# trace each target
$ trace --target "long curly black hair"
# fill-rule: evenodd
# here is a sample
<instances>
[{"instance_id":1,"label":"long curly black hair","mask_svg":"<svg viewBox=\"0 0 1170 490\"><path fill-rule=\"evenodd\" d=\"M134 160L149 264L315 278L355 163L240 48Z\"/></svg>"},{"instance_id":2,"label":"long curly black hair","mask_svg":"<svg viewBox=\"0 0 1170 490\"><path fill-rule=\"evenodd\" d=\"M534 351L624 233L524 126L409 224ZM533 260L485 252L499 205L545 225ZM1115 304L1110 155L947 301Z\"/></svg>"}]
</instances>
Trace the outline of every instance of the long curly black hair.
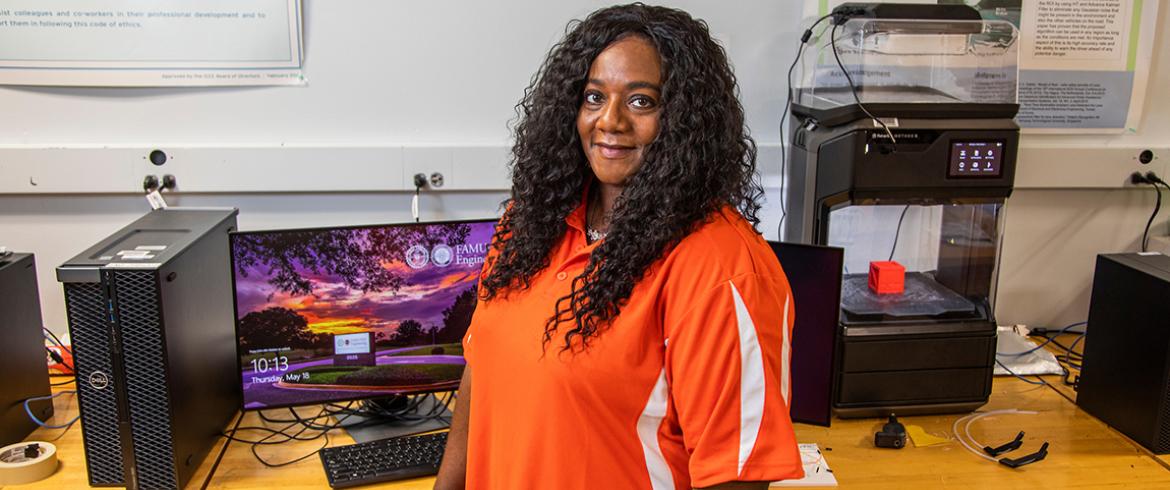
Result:
<instances>
[{"instance_id":1,"label":"long curly black hair","mask_svg":"<svg viewBox=\"0 0 1170 490\"><path fill-rule=\"evenodd\" d=\"M517 119L511 165L512 192L492 244L498 254L488 264L488 274L480 280L485 302L529 287L533 275L549 266L549 253L566 231L566 217L581 205L585 186L594 178L575 125L591 63L607 46L627 36L641 36L655 45L664 70L659 135L645 152L644 162L614 204L607 237L593 252L583 274L573 279L571 293L558 300L544 329L545 346L563 322L572 327L564 333L562 350L572 350L575 336L581 348L618 314L645 271L698 225L724 205L735 206L753 225L758 225L759 198L764 194L755 174L757 149L745 126L736 80L723 48L712 39L707 24L680 10L635 3L602 9L568 25L564 39L553 47L516 107Z\"/></svg>"}]
</instances>

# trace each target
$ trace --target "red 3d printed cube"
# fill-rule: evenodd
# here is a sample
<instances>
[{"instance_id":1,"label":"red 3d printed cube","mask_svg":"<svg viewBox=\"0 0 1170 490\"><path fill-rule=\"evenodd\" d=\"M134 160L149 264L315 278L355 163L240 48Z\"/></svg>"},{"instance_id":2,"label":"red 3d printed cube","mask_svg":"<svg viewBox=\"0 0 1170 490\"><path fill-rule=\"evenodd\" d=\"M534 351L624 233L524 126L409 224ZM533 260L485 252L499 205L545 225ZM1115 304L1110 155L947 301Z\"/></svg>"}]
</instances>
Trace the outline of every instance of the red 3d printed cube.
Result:
<instances>
[{"instance_id":1,"label":"red 3d printed cube","mask_svg":"<svg viewBox=\"0 0 1170 490\"><path fill-rule=\"evenodd\" d=\"M904 292L905 267L895 261L871 261L869 270L868 285L871 290L878 294L900 294Z\"/></svg>"}]
</instances>

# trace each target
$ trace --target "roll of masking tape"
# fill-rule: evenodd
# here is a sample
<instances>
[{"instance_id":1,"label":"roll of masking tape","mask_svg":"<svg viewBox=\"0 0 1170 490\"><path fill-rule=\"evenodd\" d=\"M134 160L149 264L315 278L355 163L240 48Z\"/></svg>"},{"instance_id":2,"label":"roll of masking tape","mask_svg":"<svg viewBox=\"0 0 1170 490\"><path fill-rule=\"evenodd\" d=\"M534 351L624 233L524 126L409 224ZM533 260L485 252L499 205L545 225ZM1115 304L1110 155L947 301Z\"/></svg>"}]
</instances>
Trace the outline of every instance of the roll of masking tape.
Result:
<instances>
[{"instance_id":1,"label":"roll of masking tape","mask_svg":"<svg viewBox=\"0 0 1170 490\"><path fill-rule=\"evenodd\" d=\"M55 445L47 442L29 441L10 445L0 448L0 486L25 484L41 480L51 475L56 471L58 464Z\"/></svg>"}]
</instances>

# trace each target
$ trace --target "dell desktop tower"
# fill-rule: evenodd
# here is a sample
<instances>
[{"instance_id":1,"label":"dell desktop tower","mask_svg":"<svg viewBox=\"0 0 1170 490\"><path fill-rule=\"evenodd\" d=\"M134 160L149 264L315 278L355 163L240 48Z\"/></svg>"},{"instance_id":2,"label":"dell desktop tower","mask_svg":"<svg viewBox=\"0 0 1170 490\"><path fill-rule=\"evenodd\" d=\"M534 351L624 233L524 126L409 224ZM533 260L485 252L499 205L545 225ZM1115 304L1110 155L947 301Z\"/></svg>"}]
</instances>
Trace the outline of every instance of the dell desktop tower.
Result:
<instances>
[{"instance_id":1,"label":"dell desktop tower","mask_svg":"<svg viewBox=\"0 0 1170 490\"><path fill-rule=\"evenodd\" d=\"M169 209L154 210L58 267L57 276L64 289L69 327L72 338L88 477L90 485L153 489L181 488L187 482L213 446L241 403L235 346L228 235L236 226L236 209Z\"/></svg>"},{"instance_id":2,"label":"dell desktop tower","mask_svg":"<svg viewBox=\"0 0 1170 490\"><path fill-rule=\"evenodd\" d=\"M1160 254L1125 253L1098 255L1092 288L1081 375L1077 386L1077 405L1156 454L1170 454L1170 300L1170 257Z\"/></svg>"},{"instance_id":3,"label":"dell desktop tower","mask_svg":"<svg viewBox=\"0 0 1170 490\"><path fill-rule=\"evenodd\" d=\"M37 428L25 410L24 401L30 398L49 396L50 390L34 258L32 254L13 254L7 257L0 257L0 340L0 371L3 375L3 380L0 384L0 447L19 442ZM47 420L54 414L51 400L29 401L29 410L41 420Z\"/></svg>"}]
</instances>

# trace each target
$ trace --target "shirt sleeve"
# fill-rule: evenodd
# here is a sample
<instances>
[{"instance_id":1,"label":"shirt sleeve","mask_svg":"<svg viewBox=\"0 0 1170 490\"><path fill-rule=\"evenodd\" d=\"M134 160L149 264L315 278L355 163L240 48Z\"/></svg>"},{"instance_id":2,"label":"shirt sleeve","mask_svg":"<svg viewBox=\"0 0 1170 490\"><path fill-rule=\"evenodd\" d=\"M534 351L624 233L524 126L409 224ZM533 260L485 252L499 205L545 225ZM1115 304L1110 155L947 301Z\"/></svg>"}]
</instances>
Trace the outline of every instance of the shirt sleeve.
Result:
<instances>
[{"instance_id":1,"label":"shirt sleeve","mask_svg":"<svg viewBox=\"0 0 1170 490\"><path fill-rule=\"evenodd\" d=\"M666 316L666 377L684 444L690 456L688 464L692 487L703 487L730 481L773 481L803 477L802 465L789 413L789 340L795 313L787 283L783 276L773 278L751 273L735 277L691 297L688 305L676 317Z\"/></svg>"}]
</instances>

